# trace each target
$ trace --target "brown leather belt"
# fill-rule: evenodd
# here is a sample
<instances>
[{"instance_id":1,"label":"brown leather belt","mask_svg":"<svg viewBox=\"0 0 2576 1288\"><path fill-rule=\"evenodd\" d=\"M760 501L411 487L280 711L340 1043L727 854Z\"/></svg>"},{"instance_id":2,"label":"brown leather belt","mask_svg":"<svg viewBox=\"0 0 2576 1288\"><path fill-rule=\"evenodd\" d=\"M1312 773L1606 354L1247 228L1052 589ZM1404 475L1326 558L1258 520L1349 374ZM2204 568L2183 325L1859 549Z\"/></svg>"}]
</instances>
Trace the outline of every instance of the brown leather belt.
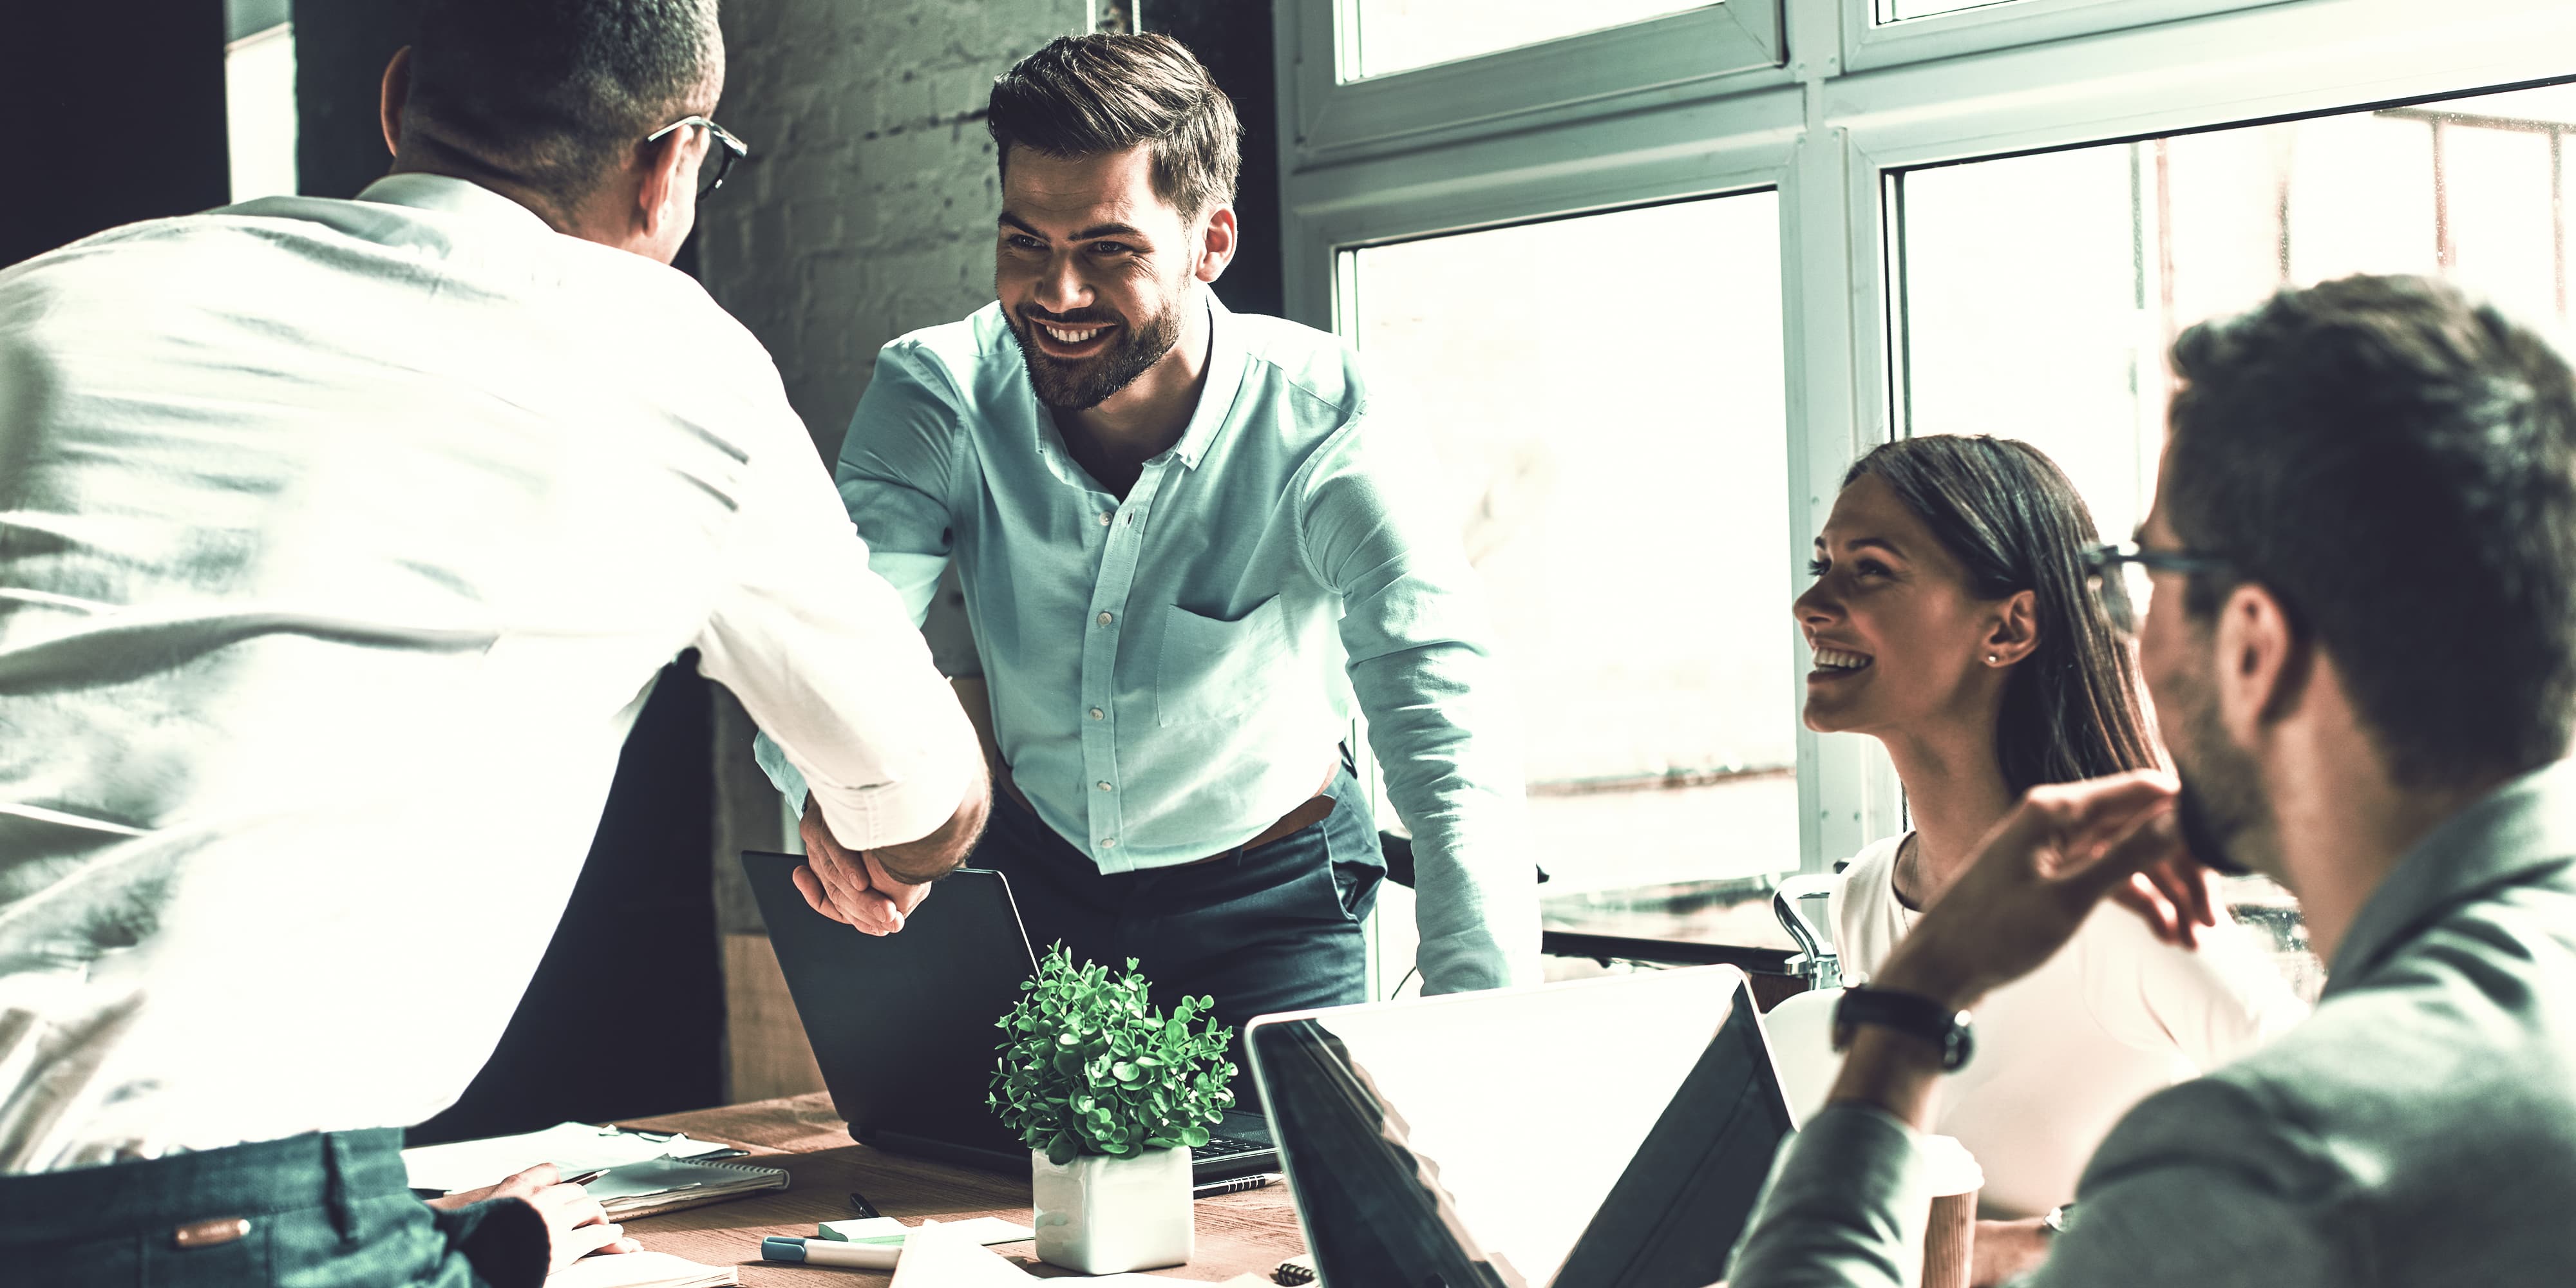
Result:
<instances>
[{"instance_id":1,"label":"brown leather belt","mask_svg":"<svg viewBox=\"0 0 2576 1288\"><path fill-rule=\"evenodd\" d=\"M1327 817L1335 806L1335 799L1330 793L1319 789L1318 794L1298 804L1255 836L1240 845L1200 859L1168 866L1183 867L1215 862L1258 848L1291 835ZM1011 774L1006 772L999 776L1002 787L1023 809L1035 814L1033 808ZM1321 788L1329 788L1339 764L1324 777Z\"/></svg>"}]
</instances>

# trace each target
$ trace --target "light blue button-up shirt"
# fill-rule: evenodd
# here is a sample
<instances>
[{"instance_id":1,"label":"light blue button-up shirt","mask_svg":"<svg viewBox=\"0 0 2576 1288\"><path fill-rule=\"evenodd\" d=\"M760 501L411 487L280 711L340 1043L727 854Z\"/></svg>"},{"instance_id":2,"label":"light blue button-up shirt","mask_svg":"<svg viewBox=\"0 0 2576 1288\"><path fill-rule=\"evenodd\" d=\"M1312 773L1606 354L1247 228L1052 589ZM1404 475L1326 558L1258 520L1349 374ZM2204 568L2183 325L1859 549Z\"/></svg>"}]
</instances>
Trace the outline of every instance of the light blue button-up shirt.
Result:
<instances>
[{"instance_id":1,"label":"light blue button-up shirt","mask_svg":"<svg viewBox=\"0 0 2576 1288\"><path fill-rule=\"evenodd\" d=\"M1318 789L1358 700L1395 809L1415 833L1421 966L1428 992L1535 982L1538 932L1532 858L1523 846L1521 756L1480 590L1453 528L1417 496L1428 466L1396 462L1399 435L1371 426L1355 355L1336 338L1280 319L1229 313L1207 293L1212 344L1199 406L1176 446L1150 460L1123 501L1078 466L1033 390L1000 305L887 344L846 436L836 480L872 563L923 619L945 565L954 557L992 701L994 731L1013 778L1040 817L1108 874L1192 862L1248 841ZM791 799L803 794L793 769L765 745L761 763Z\"/></svg>"}]
</instances>

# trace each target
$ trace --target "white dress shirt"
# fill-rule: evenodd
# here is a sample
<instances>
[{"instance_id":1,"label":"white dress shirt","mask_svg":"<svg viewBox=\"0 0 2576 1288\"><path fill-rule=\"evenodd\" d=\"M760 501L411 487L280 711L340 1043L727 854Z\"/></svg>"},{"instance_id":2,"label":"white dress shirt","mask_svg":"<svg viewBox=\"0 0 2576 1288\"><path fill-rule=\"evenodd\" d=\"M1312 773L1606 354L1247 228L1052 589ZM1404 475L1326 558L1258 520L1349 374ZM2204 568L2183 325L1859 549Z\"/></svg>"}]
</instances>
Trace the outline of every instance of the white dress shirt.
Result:
<instances>
[{"instance_id":1,"label":"white dress shirt","mask_svg":"<svg viewBox=\"0 0 2576 1288\"><path fill-rule=\"evenodd\" d=\"M919 838L946 821L967 791L979 752L893 589L874 574L764 350L687 276L626 252L557 234L522 206L464 181L405 174L348 201L282 197L109 231L0 273L0 1172L40 1171L329 1130L416 1123L452 1103L491 1051L547 944L578 872L627 731L659 667L692 646L815 786L828 822L854 848Z\"/></svg>"},{"instance_id":2,"label":"white dress shirt","mask_svg":"<svg viewBox=\"0 0 2576 1288\"><path fill-rule=\"evenodd\" d=\"M2091 915L2066 946L2034 972L1989 994L1974 1010L1974 1057L1945 1081L1934 1132L1956 1138L1975 1155L1986 1176L1980 1207L1991 1217L2035 1217L2073 1199L2085 1163L2115 1123L2146 1095L2241 1057L2296 1024L2307 1012L2278 973L2232 921L2202 932L2196 952L2159 942L2133 913L2106 902ZM1846 982L1860 983L1880 965L1919 917L1896 897L1893 871L1902 836L1875 843L1853 859L1828 904Z\"/></svg>"}]
</instances>

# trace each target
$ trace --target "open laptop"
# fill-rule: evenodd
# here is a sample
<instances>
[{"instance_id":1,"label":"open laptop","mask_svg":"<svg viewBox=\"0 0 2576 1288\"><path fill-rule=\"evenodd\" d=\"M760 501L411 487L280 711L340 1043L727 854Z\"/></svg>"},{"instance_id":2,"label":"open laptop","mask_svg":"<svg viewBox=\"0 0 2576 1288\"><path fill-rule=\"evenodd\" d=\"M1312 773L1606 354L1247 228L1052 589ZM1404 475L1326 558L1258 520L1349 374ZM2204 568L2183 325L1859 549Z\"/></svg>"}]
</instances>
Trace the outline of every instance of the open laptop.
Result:
<instances>
[{"instance_id":1,"label":"open laptop","mask_svg":"<svg viewBox=\"0 0 2576 1288\"><path fill-rule=\"evenodd\" d=\"M792 881L799 856L751 851L741 857L796 1007L836 1108L856 1140L885 1150L1025 1175L1030 1150L1003 1126L986 1102L1001 1037L996 1021L1016 1003L1036 964L1005 879L999 872L962 868L941 881L895 936L870 936L813 911ZM1207 1146L1192 1150L1194 1180L1201 1184L1275 1170L1280 1166L1267 1123L1257 1114L1229 1111Z\"/></svg>"},{"instance_id":2,"label":"open laptop","mask_svg":"<svg viewBox=\"0 0 2576 1288\"><path fill-rule=\"evenodd\" d=\"M1718 1281L1792 1119L1742 972L1717 966L1258 1018L1249 1028L1249 1049L1320 1279L1328 1285L1440 1284L1455 1288L1698 1288Z\"/></svg>"}]
</instances>

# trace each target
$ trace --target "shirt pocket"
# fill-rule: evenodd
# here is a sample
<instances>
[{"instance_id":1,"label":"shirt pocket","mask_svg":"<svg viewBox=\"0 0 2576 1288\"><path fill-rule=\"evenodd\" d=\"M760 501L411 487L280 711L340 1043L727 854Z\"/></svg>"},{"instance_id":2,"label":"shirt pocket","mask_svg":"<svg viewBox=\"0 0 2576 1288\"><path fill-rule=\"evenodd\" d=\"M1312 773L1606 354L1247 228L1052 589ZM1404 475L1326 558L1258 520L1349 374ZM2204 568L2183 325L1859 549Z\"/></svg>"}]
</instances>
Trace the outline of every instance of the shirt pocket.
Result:
<instances>
[{"instance_id":1,"label":"shirt pocket","mask_svg":"<svg viewBox=\"0 0 2576 1288\"><path fill-rule=\"evenodd\" d=\"M1281 599L1276 594L1233 621L1209 616L1175 605L1167 609L1157 675L1156 711L1159 725L1164 727L1222 719L1239 714L1256 704L1266 679L1290 654Z\"/></svg>"}]
</instances>

